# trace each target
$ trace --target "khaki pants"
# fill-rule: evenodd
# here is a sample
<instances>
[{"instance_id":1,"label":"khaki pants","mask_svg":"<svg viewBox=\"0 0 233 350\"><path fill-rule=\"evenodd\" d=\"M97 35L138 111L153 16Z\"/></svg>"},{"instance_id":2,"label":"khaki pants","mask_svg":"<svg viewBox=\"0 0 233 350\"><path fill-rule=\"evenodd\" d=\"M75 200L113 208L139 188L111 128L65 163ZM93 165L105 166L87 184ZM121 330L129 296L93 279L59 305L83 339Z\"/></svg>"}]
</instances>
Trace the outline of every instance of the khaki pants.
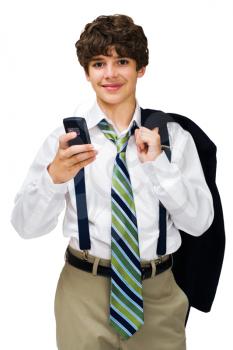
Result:
<instances>
[{"instance_id":1,"label":"khaki pants","mask_svg":"<svg viewBox=\"0 0 233 350\"><path fill-rule=\"evenodd\" d=\"M57 346L59 350L174 350L186 350L185 329L185 320L189 305L187 297L175 281L171 268L153 278L143 280L144 317L144 324L129 340L123 340L109 324L110 278L102 276L96 276L91 273L80 270L66 263L65 264L59 277L55 298L55 306L56 329ZM76 252L72 249L72 253Z\"/></svg>"}]
</instances>

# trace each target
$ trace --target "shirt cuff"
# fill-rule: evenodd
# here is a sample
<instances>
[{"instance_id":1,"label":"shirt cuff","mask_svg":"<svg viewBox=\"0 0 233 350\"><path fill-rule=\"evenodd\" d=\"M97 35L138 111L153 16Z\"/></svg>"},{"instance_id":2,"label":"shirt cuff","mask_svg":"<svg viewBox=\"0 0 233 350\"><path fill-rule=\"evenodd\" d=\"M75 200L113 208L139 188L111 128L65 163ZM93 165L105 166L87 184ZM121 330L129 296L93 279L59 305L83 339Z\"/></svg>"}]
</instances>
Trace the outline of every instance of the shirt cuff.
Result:
<instances>
[{"instance_id":1,"label":"shirt cuff","mask_svg":"<svg viewBox=\"0 0 233 350\"><path fill-rule=\"evenodd\" d=\"M166 185L166 183L172 179L174 175L174 169L172 172L171 165L171 164L167 157L165 152L163 150L156 158L155 160L151 161L147 161L141 164L144 171L147 175L154 186L159 187Z\"/></svg>"},{"instance_id":2,"label":"shirt cuff","mask_svg":"<svg viewBox=\"0 0 233 350\"><path fill-rule=\"evenodd\" d=\"M165 207L172 212L178 209L183 207L187 200L187 192L183 182L181 171L175 163L170 162L166 155L167 154L163 151L154 161L150 161L142 163L143 168L152 183L156 194Z\"/></svg>"},{"instance_id":3,"label":"shirt cuff","mask_svg":"<svg viewBox=\"0 0 233 350\"><path fill-rule=\"evenodd\" d=\"M40 179L40 186L39 186L45 193L50 194L65 194L68 190L68 182L63 183L59 184L55 184L52 179L46 167Z\"/></svg>"}]
</instances>

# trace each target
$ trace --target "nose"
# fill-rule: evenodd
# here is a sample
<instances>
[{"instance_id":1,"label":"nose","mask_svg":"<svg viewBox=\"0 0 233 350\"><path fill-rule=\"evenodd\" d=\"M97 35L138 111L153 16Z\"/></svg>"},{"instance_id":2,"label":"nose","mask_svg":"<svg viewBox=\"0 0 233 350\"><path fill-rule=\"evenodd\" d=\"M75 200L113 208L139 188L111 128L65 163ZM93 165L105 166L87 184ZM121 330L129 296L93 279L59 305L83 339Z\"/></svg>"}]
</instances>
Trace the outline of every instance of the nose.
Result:
<instances>
[{"instance_id":1,"label":"nose","mask_svg":"<svg viewBox=\"0 0 233 350\"><path fill-rule=\"evenodd\" d=\"M109 64L106 64L104 71L104 77L105 79L110 78L114 78L116 77L118 73L117 71L117 67L112 63L107 63Z\"/></svg>"}]
</instances>

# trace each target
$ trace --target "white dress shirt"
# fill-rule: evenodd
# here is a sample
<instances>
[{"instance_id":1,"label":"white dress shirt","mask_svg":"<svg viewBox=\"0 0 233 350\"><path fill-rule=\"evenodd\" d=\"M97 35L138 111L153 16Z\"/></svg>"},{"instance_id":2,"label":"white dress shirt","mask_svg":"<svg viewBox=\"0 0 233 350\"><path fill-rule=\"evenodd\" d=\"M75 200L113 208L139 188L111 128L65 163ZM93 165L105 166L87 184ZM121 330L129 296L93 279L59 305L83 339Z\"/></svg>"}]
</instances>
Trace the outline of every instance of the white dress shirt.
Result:
<instances>
[{"instance_id":1,"label":"white dress shirt","mask_svg":"<svg viewBox=\"0 0 233 350\"><path fill-rule=\"evenodd\" d=\"M207 230L213 221L214 213L212 196L206 183L198 154L191 134L175 122L168 122L168 130L172 156L170 163L164 151L153 161L141 163L138 158L134 135L130 137L126 151L126 159L134 196L138 227L140 255L141 259L149 260L157 258L156 251L159 232L159 201L161 201L167 210L167 253L175 252L181 245L180 229L194 236L199 236ZM69 244L74 248L80 250L79 243L75 194L73 179L61 184L54 184L47 170L48 166L54 158L59 144L59 136L65 133L64 126L59 126L46 139L39 150L29 170L25 180L16 196L11 218L11 223L22 238L33 238L49 233L56 227L59 215L66 206L63 222L63 235L70 238ZM117 152L115 144L106 138L97 125L102 118L106 118L113 126L119 135L125 134L132 125L134 119L141 127L141 114L139 105L137 104L133 117L128 128L119 133L114 124L104 114L95 101L92 108L80 116L85 117L89 131L92 144L98 151L96 159L90 164L85 167L85 177L88 215L91 244L90 254L107 259L111 259L111 185L114 162Z\"/></svg>"}]
</instances>

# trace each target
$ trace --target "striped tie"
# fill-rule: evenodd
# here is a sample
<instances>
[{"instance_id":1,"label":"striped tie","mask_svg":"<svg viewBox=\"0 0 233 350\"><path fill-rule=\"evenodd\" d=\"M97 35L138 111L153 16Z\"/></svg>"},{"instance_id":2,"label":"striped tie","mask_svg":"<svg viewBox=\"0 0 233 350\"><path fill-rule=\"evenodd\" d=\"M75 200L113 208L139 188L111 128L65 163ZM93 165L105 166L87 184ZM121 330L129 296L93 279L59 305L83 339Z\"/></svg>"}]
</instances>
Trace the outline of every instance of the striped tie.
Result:
<instances>
[{"instance_id":1,"label":"striped tie","mask_svg":"<svg viewBox=\"0 0 233 350\"><path fill-rule=\"evenodd\" d=\"M126 149L130 135L132 135L134 126L125 136L121 137L117 136L112 126L103 118L98 125L106 137L116 144L117 148L117 154L114 165L112 180L111 196L112 212L111 239L111 268L112 272L111 281L110 308L110 323L119 334L126 340L137 331L144 322L141 271L136 212L130 178L127 168L126 161Z\"/></svg>"}]
</instances>

